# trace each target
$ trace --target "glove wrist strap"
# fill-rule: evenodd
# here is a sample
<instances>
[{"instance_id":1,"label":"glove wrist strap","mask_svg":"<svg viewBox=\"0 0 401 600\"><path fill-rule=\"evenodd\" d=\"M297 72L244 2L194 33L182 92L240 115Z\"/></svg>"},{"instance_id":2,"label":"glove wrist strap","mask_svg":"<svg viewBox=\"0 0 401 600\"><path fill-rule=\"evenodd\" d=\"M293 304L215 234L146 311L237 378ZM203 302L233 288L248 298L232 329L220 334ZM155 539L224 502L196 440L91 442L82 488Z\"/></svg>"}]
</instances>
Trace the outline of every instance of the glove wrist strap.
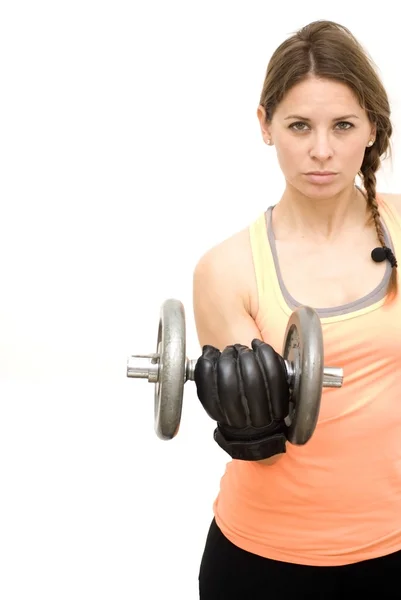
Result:
<instances>
[{"instance_id":1,"label":"glove wrist strap","mask_svg":"<svg viewBox=\"0 0 401 600\"><path fill-rule=\"evenodd\" d=\"M282 433L278 433L265 438L254 440L227 440L223 435L220 429L216 428L214 432L214 438L218 445L234 459L249 461L257 461L269 458L277 454L286 453L286 445L287 437Z\"/></svg>"}]
</instances>

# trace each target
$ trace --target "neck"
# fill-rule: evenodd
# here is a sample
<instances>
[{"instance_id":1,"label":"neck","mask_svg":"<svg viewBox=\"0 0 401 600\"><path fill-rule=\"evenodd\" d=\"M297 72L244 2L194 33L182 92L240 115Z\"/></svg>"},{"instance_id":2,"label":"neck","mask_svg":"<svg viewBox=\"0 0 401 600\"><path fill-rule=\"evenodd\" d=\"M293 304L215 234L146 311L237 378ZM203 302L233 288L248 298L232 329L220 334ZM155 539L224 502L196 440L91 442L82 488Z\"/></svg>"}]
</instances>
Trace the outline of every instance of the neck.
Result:
<instances>
[{"instance_id":1,"label":"neck","mask_svg":"<svg viewBox=\"0 0 401 600\"><path fill-rule=\"evenodd\" d=\"M283 234L290 234L293 238L302 237L309 237L318 242L334 241L344 233L357 230L361 230L366 227L369 216L365 195L356 186L352 186L333 197L320 199L316 199L305 196L293 188L288 186L279 202L275 207L273 213L273 219L279 224L279 228Z\"/></svg>"}]
</instances>

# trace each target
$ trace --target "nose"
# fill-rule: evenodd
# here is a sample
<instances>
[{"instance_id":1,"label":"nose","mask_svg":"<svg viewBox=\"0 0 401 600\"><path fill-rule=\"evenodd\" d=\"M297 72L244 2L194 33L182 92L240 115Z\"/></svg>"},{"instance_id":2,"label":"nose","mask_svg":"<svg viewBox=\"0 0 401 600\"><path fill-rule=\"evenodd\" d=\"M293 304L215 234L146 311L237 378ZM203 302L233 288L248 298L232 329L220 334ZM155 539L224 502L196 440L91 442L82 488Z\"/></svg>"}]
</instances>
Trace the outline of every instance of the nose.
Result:
<instances>
[{"instance_id":1,"label":"nose","mask_svg":"<svg viewBox=\"0 0 401 600\"><path fill-rule=\"evenodd\" d=\"M333 149L329 135L325 132L321 132L315 134L312 139L312 142L310 150L310 156L321 161L325 161L333 156Z\"/></svg>"}]
</instances>

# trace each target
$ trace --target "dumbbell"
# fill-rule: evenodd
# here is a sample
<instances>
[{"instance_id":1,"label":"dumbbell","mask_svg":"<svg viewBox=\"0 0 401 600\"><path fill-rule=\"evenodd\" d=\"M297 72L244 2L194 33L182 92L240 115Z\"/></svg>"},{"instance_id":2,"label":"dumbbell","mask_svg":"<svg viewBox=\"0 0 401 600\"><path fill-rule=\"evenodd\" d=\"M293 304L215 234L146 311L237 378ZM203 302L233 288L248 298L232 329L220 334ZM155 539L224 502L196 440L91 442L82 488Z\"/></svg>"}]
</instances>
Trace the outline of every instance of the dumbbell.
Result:
<instances>
[{"instance_id":1,"label":"dumbbell","mask_svg":"<svg viewBox=\"0 0 401 600\"><path fill-rule=\"evenodd\" d=\"M336 367L325 367L323 363L324 357L323 338L320 320L316 312L308 306L301 306L292 313L287 324L282 352L290 390L290 407L286 422L288 429L288 439L292 444L303 445L309 440L315 430L320 408L323 387L338 388L343 385L343 369ZM163 440L170 440L177 435L181 421L184 387L186 381L193 381L197 359L191 360L186 357L186 327L184 306L178 299L170 298L163 302L160 311L156 348L155 354L141 354L129 356L127 363L127 378L143 378L154 384L154 426L157 436Z\"/></svg>"}]
</instances>

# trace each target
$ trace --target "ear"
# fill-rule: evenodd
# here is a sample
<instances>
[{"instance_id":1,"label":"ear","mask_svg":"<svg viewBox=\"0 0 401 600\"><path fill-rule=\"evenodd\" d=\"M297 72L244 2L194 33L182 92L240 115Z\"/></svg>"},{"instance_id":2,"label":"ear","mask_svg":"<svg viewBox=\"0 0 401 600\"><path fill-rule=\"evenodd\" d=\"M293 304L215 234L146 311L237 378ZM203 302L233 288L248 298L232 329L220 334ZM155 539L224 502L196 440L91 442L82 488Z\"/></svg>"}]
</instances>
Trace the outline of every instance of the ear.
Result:
<instances>
[{"instance_id":1,"label":"ear","mask_svg":"<svg viewBox=\"0 0 401 600\"><path fill-rule=\"evenodd\" d=\"M372 124L371 130L371 134L370 139L375 140L377 133L377 128L375 124Z\"/></svg>"},{"instance_id":2,"label":"ear","mask_svg":"<svg viewBox=\"0 0 401 600\"><path fill-rule=\"evenodd\" d=\"M271 133L271 129L270 124L267 119L266 112L263 106L259 105L257 111L257 115L260 125L263 140L266 144L270 145L272 144Z\"/></svg>"}]
</instances>

